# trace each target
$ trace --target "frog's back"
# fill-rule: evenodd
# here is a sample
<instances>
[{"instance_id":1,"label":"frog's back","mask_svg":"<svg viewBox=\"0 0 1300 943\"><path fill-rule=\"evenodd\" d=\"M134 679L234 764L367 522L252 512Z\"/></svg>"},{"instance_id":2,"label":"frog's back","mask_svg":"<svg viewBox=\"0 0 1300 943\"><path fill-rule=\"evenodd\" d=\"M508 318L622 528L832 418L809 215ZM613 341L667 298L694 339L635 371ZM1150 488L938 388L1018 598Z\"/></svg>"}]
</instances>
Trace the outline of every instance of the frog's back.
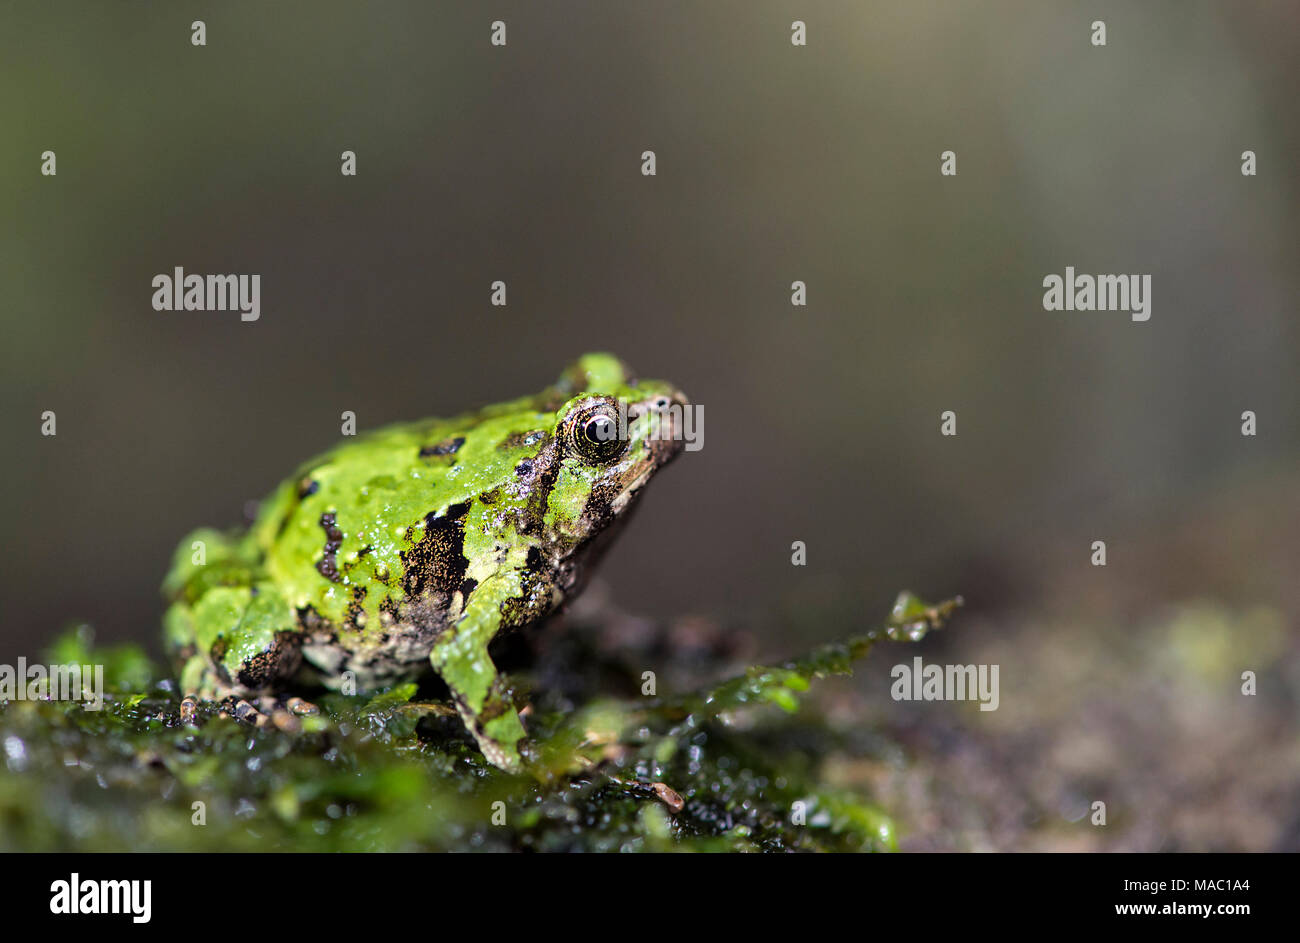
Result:
<instances>
[{"instance_id":1,"label":"frog's back","mask_svg":"<svg viewBox=\"0 0 1300 943\"><path fill-rule=\"evenodd\" d=\"M264 562L266 578L277 584L293 607L313 606L322 616L337 621L347 612L355 586L391 587L396 597L405 566L402 555L417 542L428 523L513 479L518 462L537 452L551 432L554 414L532 407L550 404L532 397L445 420L433 419L387 426L344 443L306 463L266 501L248 537ZM370 598L364 608L374 609L384 600Z\"/></svg>"}]
</instances>

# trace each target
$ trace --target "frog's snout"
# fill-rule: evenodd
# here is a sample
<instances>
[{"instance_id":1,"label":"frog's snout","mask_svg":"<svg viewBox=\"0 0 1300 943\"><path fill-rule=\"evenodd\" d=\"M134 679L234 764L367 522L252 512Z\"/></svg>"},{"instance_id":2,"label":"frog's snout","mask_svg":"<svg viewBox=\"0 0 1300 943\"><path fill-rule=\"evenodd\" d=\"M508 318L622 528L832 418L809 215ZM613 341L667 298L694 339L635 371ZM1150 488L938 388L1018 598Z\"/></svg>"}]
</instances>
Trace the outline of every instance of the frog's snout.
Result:
<instances>
[{"instance_id":1,"label":"frog's snout","mask_svg":"<svg viewBox=\"0 0 1300 943\"><path fill-rule=\"evenodd\" d=\"M639 404L641 411L647 415L649 424L647 439L654 464L660 466L670 461L683 451L691 425L691 417L687 413L692 408L689 397L673 387Z\"/></svg>"}]
</instances>

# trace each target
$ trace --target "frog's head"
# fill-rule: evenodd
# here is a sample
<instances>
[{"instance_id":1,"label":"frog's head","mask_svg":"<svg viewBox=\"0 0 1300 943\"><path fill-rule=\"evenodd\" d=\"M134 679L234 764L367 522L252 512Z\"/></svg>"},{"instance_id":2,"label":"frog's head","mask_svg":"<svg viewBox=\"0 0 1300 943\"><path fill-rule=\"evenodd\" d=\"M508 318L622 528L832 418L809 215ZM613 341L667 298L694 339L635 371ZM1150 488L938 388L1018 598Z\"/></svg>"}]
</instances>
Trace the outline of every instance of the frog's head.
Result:
<instances>
[{"instance_id":1,"label":"frog's head","mask_svg":"<svg viewBox=\"0 0 1300 943\"><path fill-rule=\"evenodd\" d=\"M548 502L547 527L579 543L596 536L627 514L650 478L683 450L683 417L690 401L670 383L636 378L621 361L609 354L587 354L566 369L554 391L566 399L556 412L553 438L559 469Z\"/></svg>"}]
</instances>

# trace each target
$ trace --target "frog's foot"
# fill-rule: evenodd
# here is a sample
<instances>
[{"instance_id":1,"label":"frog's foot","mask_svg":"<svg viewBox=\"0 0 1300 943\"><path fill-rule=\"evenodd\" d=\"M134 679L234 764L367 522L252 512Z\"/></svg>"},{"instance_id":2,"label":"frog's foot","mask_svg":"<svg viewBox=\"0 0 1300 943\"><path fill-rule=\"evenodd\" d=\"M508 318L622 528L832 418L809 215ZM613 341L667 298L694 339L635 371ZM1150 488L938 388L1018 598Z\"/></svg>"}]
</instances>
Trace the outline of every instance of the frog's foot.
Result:
<instances>
[{"instance_id":1,"label":"frog's foot","mask_svg":"<svg viewBox=\"0 0 1300 943\"><path fill-rule=\"evenodd\" d=\"M499 689L490 693L482 709L478 712L472 711L462 698L456 698L457 709L465 726L474 738L485 758L493 765L507 772L518 774L524 772L524 765L519 752L519 746L526 736L521 720L499 679L492 686Z\"/></svg>"},{"instance_id":2,"label":"frog's foot","mask_svg":"<svg viewBox=\"0 0 1300 943\"><path fill-rule=\"evenodd\" d=\"M300 729L299 717L319 713L317 706L299 697L280 698L272 696L261 696L252 701L235 692L221 696L188 695L183 699L180 710L181 722L187 724L196 724L199 705L204 701L216 702L219 707L218 717L229 718L261 728L270 727L292 732Z\"/></svg>"},{"instance_id":3,"label":"frog's foot","mask_svg":"<svg viewBox=\"0 0 1300 943\"><path fill-rule=\"evenodd\" d=\"M220 711L219 716L232 718L239 722L251 724L258 727L265 727L271 723L270 715L259 708L249 701L236 695L229 695L220 702Z\"/></svg>"},{"instance_id":4,"label":"frog's foot","mask_svg":"<svg viewBox=\"0 0 1300 943\"><path fill-rule=\"evenodd\" d=\"M299 716L305 716L320 714L320 708L313 703L299 697L289 697L285 703L285 707L292 713Z\"/></svg>"},{"instance_id":5,"label":"frog's foot","mask_svg":"<svg viewBox=\"0 0 1300 943\"><path fill-rule=\"evenodd\" d=\"M201 705L216 705L219 717L232 717L237 720L262 726L268 721L265 715L246 699L240 690L231 686L215 683L210 677L204 677L183 698L180 707L180 719L183 724L198 726Z\"/></svg>"},{"instance_id":6,"label":"frog's foot","mask_svg":"<svg viewBox=\"0 0 1300 943\"><path fill-rule=\"evenodd\" d=\"M300 716L319 714L319 708L314 704L296 696L284 698L269 695L258 698L255 706L242 699L237 699L231 714L238 720L251 723L259 727L271 726L287 732L296 732L301 729Z\"/></svg>"}]
</instances>

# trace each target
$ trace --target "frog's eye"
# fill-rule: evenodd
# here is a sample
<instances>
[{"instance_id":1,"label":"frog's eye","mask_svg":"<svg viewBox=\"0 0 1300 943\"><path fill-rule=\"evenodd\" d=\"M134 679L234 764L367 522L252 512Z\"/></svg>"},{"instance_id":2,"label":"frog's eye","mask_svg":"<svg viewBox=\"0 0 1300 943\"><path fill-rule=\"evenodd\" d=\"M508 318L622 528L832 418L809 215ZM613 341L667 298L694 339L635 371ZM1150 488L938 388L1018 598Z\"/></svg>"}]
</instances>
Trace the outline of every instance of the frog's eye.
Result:
<instances>
[{"instance_id":1,"label":"frog's eye","mask_svg":"<svg viewBox=\"0 0 1300 943\"><path fill-rule=\"evenodd\" d=\"M612 461L622 454L627 443L619 437L618 417L613 408L606 404L600 404L578 413L572 425L571 439L574 449L588 463L604 463Z\"/></svg>"}]
</instances>

